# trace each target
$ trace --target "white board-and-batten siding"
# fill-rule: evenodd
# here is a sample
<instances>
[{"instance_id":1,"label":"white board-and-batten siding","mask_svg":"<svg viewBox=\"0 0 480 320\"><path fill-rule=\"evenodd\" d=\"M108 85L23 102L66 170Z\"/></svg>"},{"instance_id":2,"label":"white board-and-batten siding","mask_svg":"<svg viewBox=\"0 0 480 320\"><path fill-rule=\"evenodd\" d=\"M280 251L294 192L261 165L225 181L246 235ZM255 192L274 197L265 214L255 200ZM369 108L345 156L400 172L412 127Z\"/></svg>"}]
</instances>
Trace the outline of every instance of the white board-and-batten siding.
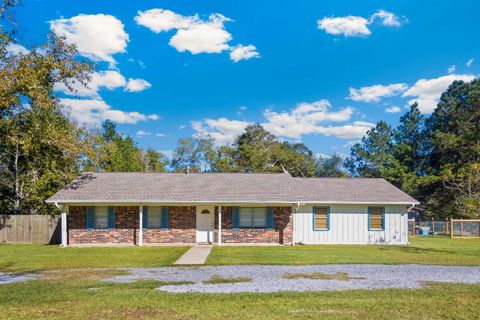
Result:
<instances>
[{"instance_id":1,"label":"white board-and-batten siding","mask_svg":"<svg viewBox=\"0 0 480 320\"><path fill-rule=\"evenodd\" d=\"M322 204L320 205L303 205L293 212L294 228L294 242L306 244L408 244L408 217L406 205L348 205L336 204L328 205ZM313 223L313 207L329 207L330 211L329 222L329 230L314 230ZM385 214L385 226L384 230L369 230L368 224L369 220L368 207L383 207Z\"/></svg>"}]
</instances>

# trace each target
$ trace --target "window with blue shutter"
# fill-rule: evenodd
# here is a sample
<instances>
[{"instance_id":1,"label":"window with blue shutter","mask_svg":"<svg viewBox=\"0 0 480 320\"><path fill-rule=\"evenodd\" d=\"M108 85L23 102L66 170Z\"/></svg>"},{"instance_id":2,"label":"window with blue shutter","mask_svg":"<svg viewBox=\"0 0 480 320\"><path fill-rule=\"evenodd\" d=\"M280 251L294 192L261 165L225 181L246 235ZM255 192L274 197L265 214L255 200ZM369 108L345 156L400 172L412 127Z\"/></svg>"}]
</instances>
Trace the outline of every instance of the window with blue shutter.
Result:
<instances>
[{"instance_id":1,"label":"window with blue shutter","mask_svg":"<svg viewBox=\"0 0 480 320\"><path fill-rule=\"evenodd\" d=\"M267 221L266 225L267 229L273 229L274 227L274 208L272 207L268 207L267 210Z\"/></svg>"},{"instance_id":2,"label":"window with blue shutter","mask_svg":"<svg viewBox=\"0 0 480 320\"><path fill-rule=\"evenodd\" d=\"M240 215L239 211L239 207L233 207L232 214L232 228L235 229L239 229L239 215Z\"/></svg>"},{"instance_id":3,"label":"window with blue shutter","mask_svg":"<svg viewBox=\"0 0 480 320\"><path fill-rule=\"evenodd\" d=\"M148 228L148 208L147 206L143 206L142 219L142 228Z\"/></svg>"},{"instance_id":4,"label":"window with blue shutter","mask_svg":"<svg viewBox=\"0 0 480 320\"><path fill-rule=\"evenodd\" d=\"M93 229L94 227L94 207L90 207L90 206L86 208L86 228L89 229Z\"/></svg>"},{"instance_id":5,"label":"window with blue shutter","mask_svg":"<svg viewBox=\"0 0 480 320\"><path fill-rule=\"evenodd\" d=\"M168 207L162 207L161 222L161 228L164 229L168 229L169 225Z\"/></svg>"},{"instance_id":6,"label":"window with blue shutter","mask_svg":"<svg viewBox=\"0 0 480 320\"><path fill-rule=\"evenodd\" d=\"M108 228L110 229L114 229L116 226L116 220L115 207L111 206L109 206L108 209Z\"/></svg>"}]
</instances>

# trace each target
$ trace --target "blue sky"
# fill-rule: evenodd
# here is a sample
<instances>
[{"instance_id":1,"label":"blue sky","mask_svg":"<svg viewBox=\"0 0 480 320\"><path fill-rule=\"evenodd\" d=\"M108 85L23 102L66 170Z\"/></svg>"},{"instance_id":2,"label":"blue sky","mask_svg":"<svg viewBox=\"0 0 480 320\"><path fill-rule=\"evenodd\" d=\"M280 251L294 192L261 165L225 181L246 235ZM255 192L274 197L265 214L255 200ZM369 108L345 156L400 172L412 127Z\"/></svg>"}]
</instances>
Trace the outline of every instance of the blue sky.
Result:
<instances>
[{"instance_id":1,"label":"blue sky","mask_svg":"<svg viewBox=\"0 0 480 320\"><path fill-rule=\"evenodd\" d=\"M33 1L25 0L16 13L20 26L17 42L28 49L45 42L50 31L66 36L69 42L77 44L82 55L98 63L97 73L89 90L82 89L74 93L59 85L57 90L64 104L70 106L72 118L88 126L95 126L109 117L117 122L120 131L135 138L141 146L163 151L173 150L179 138L211 135L218 144L227 143L250 122L258 122L285 140L303 142L318 154L349 153L350 144L359 139L372 124L384 119L394 126L410 101L418 101L423 112L430 113L441 93L453 79L470 80L478 76L480 68L479 1L249 1ZM11 48L12 54L21 52L21 47Z\"/></svg>"}]
</instances>

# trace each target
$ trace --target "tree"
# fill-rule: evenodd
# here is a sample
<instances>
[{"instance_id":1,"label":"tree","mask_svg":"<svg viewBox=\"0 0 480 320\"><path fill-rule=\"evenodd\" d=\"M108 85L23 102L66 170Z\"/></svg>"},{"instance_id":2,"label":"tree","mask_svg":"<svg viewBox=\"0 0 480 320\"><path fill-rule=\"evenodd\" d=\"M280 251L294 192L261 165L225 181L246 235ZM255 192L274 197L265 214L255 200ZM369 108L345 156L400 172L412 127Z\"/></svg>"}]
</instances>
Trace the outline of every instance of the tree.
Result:
<instances>
[{"instance_id":1,"label":"tree","mask_svg":"<svg viewBox=\"0 0 480 320\"><path fill-rule=\"evenodd\" d=\"M339 154L335 154L330 157L321 157L317 162L315 172L315 176L322 177L344 177L349 176L344 166L344 158Z\"/></svg>"},{"instance_id":2,"label":"tree","mask_svg":"<svg viewBox=\"0 0 480 320\"><path fill-rule=\"evenodd\" d=\"M194 139L181 139L177 142L177 146L174 151L172 160L171 165L173 170L177 172L181 172L189 170L191 172L201 172L200 164L198 158L198 149Z\"/></svg>"},{"instance_id":3,"label":"tree","mask_svg":"<svg viewBox=\"0 0 480 320\"><path fill-rule=\"evenodd\" d=\"M425 200L428 210L428 214L443 217L455 215L461 215L465 205L459 205L465 198L465 194L455 181L460 177L466 178L472 176L472 167L480 162L480 80L475 80L470 83L466 83L462 81L456 81L442 94L439 104L426 123L426 129L428 140L428 159L425 170L431 177L428 184L424 184L424 192L428 195Z\"/></svg>"},{"instance_id":4,"label":"tree","mask_svg":"<svg viewBox=\"0 0 480 320\"><path fill-rule=\"evenodd\" d=\"M1 56L0 69L0 175L1 207L8 212L21 213L48 213L50 208L43 201L50 196L73 178L78 172L79 160L87 147L82 140L82 130L68 120L61 105L53 93L53 85L59 82L66 83L73 78L82 83L87 81L91 66L77 60L75 48L66 44L62 39L51 36L48 43L43 47L41 53L34 49L30 53L20 56Z\"/></svg>"},{"instance_id":5,"label":"tree","mask_svg":"<svg viewBox=\"0 0 480 320\"><path fill-rule=\"evenodd\" d=\"M391 128L386 122L380 121L375 127L368 131L366 136L362 138L362 142L356 144L352 147L350 156L346 161L346 166L353 176L376 177L382 177L394 184L401 187L401 176L404 170L394 156L394 148L393 133Z\"/></svg>"},{"instance_id":6,"label":"tree","mask_svg":"<svg viewBox=\"0 0 480 320\"><path fill-rule=\"evenodd\" d=\"M166 171L166 167L168 164L168 159L161 153L154 150L150 148L148 148L145 153L142 150L141 154L144 161L143 162L143 171L148 172L164 172Z\"/></svg>"}]
</instances>

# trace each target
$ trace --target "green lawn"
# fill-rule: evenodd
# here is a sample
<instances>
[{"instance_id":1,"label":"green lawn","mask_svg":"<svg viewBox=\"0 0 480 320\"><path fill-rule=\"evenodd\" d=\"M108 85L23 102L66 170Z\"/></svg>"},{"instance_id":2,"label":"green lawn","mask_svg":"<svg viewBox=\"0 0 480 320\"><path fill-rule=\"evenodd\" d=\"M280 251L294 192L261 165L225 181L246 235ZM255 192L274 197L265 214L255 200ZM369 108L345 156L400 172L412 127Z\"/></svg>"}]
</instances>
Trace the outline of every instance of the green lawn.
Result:
<instances>
[{"instance_id":1,"label":"green lawn","mask_svg":"<svg viewBox=\"0 0 480 320\"><path fill-rule=\"evenodd\" d=\"M0 271L12 272L41 271L44 279L0 286L0 319L26 319L38 318L61 319L226 319L376 319L478 319L480 312L480 285L440 284L428 284L425 288L412 290L398 289L292 293L288 292L268 294L171 294L154 290L161 285L181 285L182 283L164 283L152 281L141 281L129 284L106 283L100 280L108 276L126 274L127 270L104 269L90 270L67 270L73 268L152 267L170 265L188 248L184 247L152 247L62 248L55 246L27 245L0 245ZM208 261L211 264L256 264L373 263L412 263L480 265L480 240L451 240L447 238L415 238L410 246L306 246L284 247L215 247Z\"/></svg>"},{"instance_id":2,"label":"green lawn","mask_svg":"<svg viewBox=\"0 0 480 320\"><path fill-rule=\"evenodd\" d=\"M356 245L319 245L266 247L252 246L232 246L214 247L207 261L208 265L261 264L294 265L317 264L348 264L353 263L366 264L371 263L394 264L422 264L480 266L480 239L452 239L444 237L417 237L411 240L411 244L406 246Z\"/></svg>"},{"instance_id":3,"label":"green lawn","mask_svg":"<svg viewBox=\"0 0 480 320\"><path fill-rule=\"evenodd\" d=\"M88 248L72 247L63 248L58 246L42 245L28 245L0 244L0 272L33 272L45 270L70 269L73 268L98 268L121 267L156 267L170 265L178 259L189 247L171 247L169 246L161 247L92 247Z\"/></svg>"},{"instance_id":4,"label":"green lawn","mask_svg":"<svg viewBox=\"0 0 480 320\"><path fill-rule=\"evenodd\" d=\"M50 280L34 281L0 286L0 318L11 319L39 318L58 319L238 319L420 319L478 319L480 312L480 285L466 285L432 284L423 289L409 290L344 291L328 292L257 294L172 294L160 292L153 289L163 284L150 281L144 281L128 284L113 284L99 281L99 271L91 271L93 276L89 276L84 272Z\"/></svg>"}]
</instances>

